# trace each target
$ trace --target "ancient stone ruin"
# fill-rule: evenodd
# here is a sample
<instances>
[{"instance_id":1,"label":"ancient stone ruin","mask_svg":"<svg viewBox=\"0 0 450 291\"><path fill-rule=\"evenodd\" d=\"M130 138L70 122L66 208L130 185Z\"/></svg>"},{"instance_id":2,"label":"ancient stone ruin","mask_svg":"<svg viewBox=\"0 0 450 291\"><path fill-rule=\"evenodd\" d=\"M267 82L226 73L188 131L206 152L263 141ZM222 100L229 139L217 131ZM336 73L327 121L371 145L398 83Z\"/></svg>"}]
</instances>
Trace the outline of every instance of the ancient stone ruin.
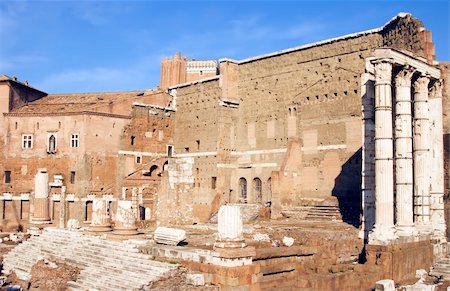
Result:
<instances>
[{"instance_id":1,"label":"ancient stone ruin","mask_svg":"<svg viewBox=\"0 0 450 291\"><path fill-rule=\"evenodd\" d=\"M15 280L24 286L37 286L36 270L43 266L55 274L71 269L64 286L72 290L113 290L161 288L175 283L181 289L191 287L218 290L390 290L401 285L420 288L445 287L450 284L449 238L450 154L450 64L436 60L431 33L421 21L406 13L400 13L381 27L245 59L191 60L178 54L161 61L161 86L152 89L123 92L48 94L8 76L0 75L0 213L3 272L11 283Z\"/></svg>"}]
</instances>

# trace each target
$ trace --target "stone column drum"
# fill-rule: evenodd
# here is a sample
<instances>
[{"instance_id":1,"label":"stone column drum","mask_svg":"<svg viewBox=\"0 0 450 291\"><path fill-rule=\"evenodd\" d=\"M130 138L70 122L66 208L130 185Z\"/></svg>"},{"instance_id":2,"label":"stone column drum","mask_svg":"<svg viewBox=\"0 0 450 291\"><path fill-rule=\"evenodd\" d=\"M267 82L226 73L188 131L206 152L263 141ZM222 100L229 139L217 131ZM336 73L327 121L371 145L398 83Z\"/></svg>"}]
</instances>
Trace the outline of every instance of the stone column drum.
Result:
<instances>
[{"instance_id":1,"label":"stone column drum","mask_svg":"<svg viewBox=\"0 0 450 291\"><path fill-rule=\"evenodd\" d=\"M416 226L418 227L418 231L423 234L427 234L431 233L430 216L430 194L429 190L430 186L430 172L429 153L430 149L429 144L429 133L430 129L429 122L428 91L429 78L425 76L420 76L414 83L414 122L413 145L414 171L414 194Z\"/></svg>"},{"instance_id":2,"label":"stone column drum","mask_svg":"<svg viewBox=\"0 0 450 291\"><path fill-rule=\"evenodd\" d=\"M34 206L33 220L32 222L37 224L50 223L49 208L49 198L48 200L49 192L49 180L48 173L46 169L40 169L35 176Z\"/></svg>"},{"instance_id":3,"label":"stone column drum","mask_svg":"<svg viewBox=\"0 0 450 291\"><path fill-rule=\"evenodd\" d=\"M224 205L220 207L218 214L218 232L216 241L214 245L215 248L241 248L246 246L242 233L243 231L243 224L239 206Z\"/></svg>"},{"instance_id":4,"label":"stone column drum","mask_svg":"<svg viewBox=\"0 0 450 291\"><path fill-rule=\"evenodd\" d=\"M132 206L132 201L124 200L119 200L117 203L117 209L116 213L114 229L113 233L120 235L134 235L138 234L137 228L135 224L136 224L136 220L134 212Z\"/></svg>"},{"instance_id":5,"label":"stone column drum","mask_svg":"<svg viewBox=\"0 0 450 291\"><path fill-rule=\"evenodd\" d=\"M411 105L412 101L411 94L411 78L414 72L411 68L406 67L397 74L395 78L395 160L395 177L397 230L399 236L409 236L413 234L414 230L413 197L413 167L412 144L412 112Z\"/></svg>"},{"instance_id":6,"label":"stone column drum","mask_svg":"<svg viewBox=\"0 0 450 291\"><path fill-rule=\"evenodd\" d=\"M111 225L110 218L107 207L108 207L108 201L102 199L96 198L95 197L92 201L92 210L91 223L89 229L90 231L97 232L107 232L112 230Z\"/></svg>"},{"instance_id":7,"label":"stone column drum","mask_svg":"<svg viewBox=\"0 0 450 291\"><path fill-rule=\"evenodd\" d=\"M392 62L388 59L381 59L374 62L375 76L375 171L375 223L373 232L369 236L369 243L374 244L384 244L396 239L394 223L393 166L393 136L391 79L392 81Z\"/></svg>"}]
</instances>

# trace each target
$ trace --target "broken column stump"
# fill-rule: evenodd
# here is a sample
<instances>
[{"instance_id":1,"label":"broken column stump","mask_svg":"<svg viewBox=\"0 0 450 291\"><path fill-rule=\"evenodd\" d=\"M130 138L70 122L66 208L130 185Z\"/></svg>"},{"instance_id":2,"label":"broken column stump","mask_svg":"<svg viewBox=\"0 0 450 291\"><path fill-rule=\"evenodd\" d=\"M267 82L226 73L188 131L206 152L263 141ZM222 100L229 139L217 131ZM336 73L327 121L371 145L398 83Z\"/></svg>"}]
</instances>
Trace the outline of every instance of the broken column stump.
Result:
<instances>
[{"instance_id":1,"label":"broken column stump","mask_svg":"<svg viewBox=\"0 0 450 291\"><path fill-rule=\"evenodd\" d=\"M136 225L136 220L134 211L132 207L132 201L124 200L118 200L117 207L116 216L113 234L122 235L137 235L138 233Z\"/></svg>"},{"instance_id":2,"label":"broken column stump","mask_svg":"<svg viewBox=\"0 0 450 291\"><path fill-rule=\"evenodd\" d=\"M243 235L243 224L240 209L240 207L235 205L225 205L220 207L218 215L218 232L216 241L213 248L242 248L246 246Z\"/></svg>"},{"instance_id":3,"label":"broken column stump","mask_svg":"<svg viewBox=\"0 0 450 291\"><path fill-rule=\"evenodd\" d=\"M108 232L112 230L111 225L110 217L108 212L107 205L108 201L102 199L94 198L92 204L92 214L91 223L89 229L89 231L96 232Z\"/></svg>"}]
</instances>

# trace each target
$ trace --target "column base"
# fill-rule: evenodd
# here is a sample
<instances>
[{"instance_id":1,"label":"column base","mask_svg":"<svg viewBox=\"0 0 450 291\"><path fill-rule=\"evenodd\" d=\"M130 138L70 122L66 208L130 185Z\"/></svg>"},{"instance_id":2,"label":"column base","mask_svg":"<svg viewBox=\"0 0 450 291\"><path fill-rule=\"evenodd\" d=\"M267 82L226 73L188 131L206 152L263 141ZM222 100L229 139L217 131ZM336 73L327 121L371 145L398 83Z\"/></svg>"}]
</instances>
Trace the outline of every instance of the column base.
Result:
<instances>
[{"instance_id":1,"label":"column base","mask_svg":"<svg viewBox=\"0 0 450 291\"><path fill-rule=\"evenodd\" d=\"M53 223L52 222L49 217L48 219L42 218L33 218L30 222L30 226L32 225L33 227L41 229L49 226Z\"/></svg>"},{"instance_id":2,"label":"column base","mask_svg":"<svg viewBox=\"0 0 450 291\"><path fill-rule=\"evenodd\" d=\"M217 248L242 248L246 247L245 241L242 239L238 240L220 240L215 242L214 245L214 249Z\"/></svg>"},{"instance_id":3,"label":"column base","mask_svg":"<svg viewBox=\"0 0 450 291\"><path fill-rule=\"evenodd\" d=\"M374 245L386 245L391 243L397 239L398 237L396 234L394 226L388 226L390 227L383 226L379 226L375 225L375 227L373 231L369 233L369 242L367 243Z\"/></svg>"},{"instance_id":4,"label":"column base","mask_svg":"<svg viewBox=\"0 0 450 291\"><path fill-rule=\"evenodd\" d=\"M415 229L414 225L397 225L396 228L396 234L400 237L405 237L414 236L418 234L417 230Z\"/></svg>"},{"instance_id":5,"label":"column base","mask_svg":"<svg viewBox=\"0 0 450 291\"><path fill-rule=\"evenodd\" d=\"M108 232L112 231L111 224L106 224L102 225L93 225L89 226L88 231L93 232Z\"/></svg>"},{"instance_id":6,"label":"column base","mask_svg":"<svg viewBox=\"0 0 450 291\"><path fill-rule=\"evenodd\" d=\"M139 231L138 233L137 228L125 227L114 227L113 232L111 232L115 235L135 235L139 234Z\"/></svg>"},{"instance_id":7,"label":"column base","mask_svg":"<svg viewBox=\"0 0 450 291\"><path fill-rule=\"evenodd\" d=\"M420 222L415 225L415 227L416 229L420 235L431 235L433 232L433 228L431 222Z\"/></svg>"}]
</instances>

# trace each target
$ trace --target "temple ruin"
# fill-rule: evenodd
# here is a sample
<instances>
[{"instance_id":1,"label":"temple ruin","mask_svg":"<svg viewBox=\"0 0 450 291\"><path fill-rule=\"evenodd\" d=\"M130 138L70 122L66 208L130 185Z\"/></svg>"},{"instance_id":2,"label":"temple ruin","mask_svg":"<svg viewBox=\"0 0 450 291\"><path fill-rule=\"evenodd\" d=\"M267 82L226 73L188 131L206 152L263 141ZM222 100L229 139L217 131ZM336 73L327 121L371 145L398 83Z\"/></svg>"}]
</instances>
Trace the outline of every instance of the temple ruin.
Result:
<instances>
[{"instance_id":1,"label":"temple ruin","mask_svg":"<svg viewBox=\"0 0 450 291\"><path fill-rule=\"evenodd\" d=\"M54 234L74 253L78 252L77 244L102 243L126 252L126 246L96 239L98 235L114 240L136 238L129 244L140 254L135 257L157 265L153 259L173 260L202 277L205 282L229 290L298 290L371 289L378 280L391 279L400 284L412 283L417 269L428 269L448 261L450 173L449 63L436 61L431 33L420 20L407 13L400 13L381 27L245 59L191 60L179 53L162 61L160 86L152 89L121 92L47 94L14 77L0 76L0 176L0 221L3 232L30 229L39 241L56 257L67 258L44 243ZM167 245L138 243L143 234L153 234ZM81 270L83 280L70 283L74 290L90 285L87 272ZM6 262L7 272L13 269L13 251ZM160 264L167 272L174 268ZM28 272L18 271L26 280ZM119 282L111 288L122 288ZM78 264L85 259L72 259Z\"/></svg>"}]
</instances>

